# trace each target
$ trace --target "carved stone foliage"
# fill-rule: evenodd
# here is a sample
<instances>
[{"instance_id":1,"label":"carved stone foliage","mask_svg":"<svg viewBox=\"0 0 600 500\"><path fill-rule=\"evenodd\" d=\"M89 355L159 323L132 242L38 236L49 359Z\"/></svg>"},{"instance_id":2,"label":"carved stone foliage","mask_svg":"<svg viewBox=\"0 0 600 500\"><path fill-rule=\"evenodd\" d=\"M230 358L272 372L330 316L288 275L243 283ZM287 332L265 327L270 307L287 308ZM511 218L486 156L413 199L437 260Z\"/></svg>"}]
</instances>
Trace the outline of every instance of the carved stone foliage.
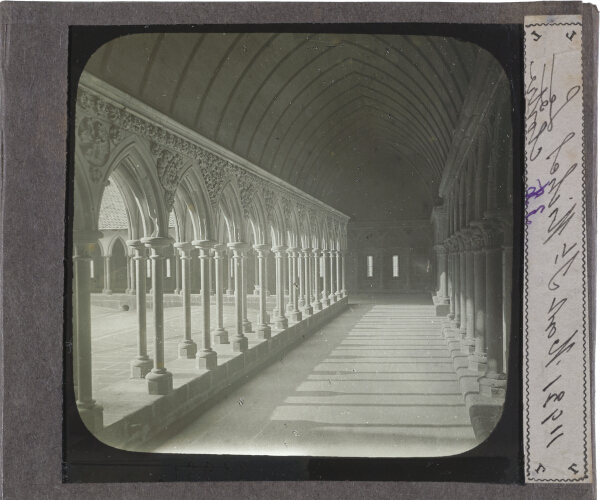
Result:
<instances>
[{"instance_id":1,"label":"carved stone foliage","mask_svg":"<svg viewBox=\"0 0 600 500\"><path fill-rule=\"evenodd\" d=\"M309 228L305 228L305 221L307 214L307 210L306 206L302 203L297 202L296 204L299 223L299 228L301 232L305 232L304 231Z\"/></svg>"},{"instance_id":2,"label":"carved stone foliage","mask_svg":"<svg viewBox=\"0 0 600 500\"><path fill-rule=\"evenodd\" d=\"M251 214L251 210L252 200L256 191L257 183L253 177L247 172L242 171L238 173L238 184L240 192L241 203L245 218L249 219Z\"/></svg>"},{"instance_id":3,"label":"carved stone foliage","mask_svg":"<svg viewBox=\"0 0 600 500\"><path fill-rule=\"evenodd\" d=\"M151 142L151 154L155 157L158 177L165 191L165 200L168 212L172 211L175 194L181 178L184 159L181 155L175 153L168 149L160 147L157 143Z\"/></svg>"},{"instance_id":4,"label":"carved stone foliage","mask_svg":"<svg viewBox=\"0 0 600 500\"><path fill-rule=\"evenodd\" d=\"M263 186L262 190L263 198L265 205L267 213L267 218L270 223L274 225L275 223L275 210L276 196L274 191L266 186Z\"/></svg>"},{"instance_id":5,"label":"carved stone foliage","mask_svg":"<svg viewBox=\"0 0 600 500\"><path fill-rule=\"evenodd\" d=\"M289 200L285 200L283 204L284 219L284 223L287 230L291 230L292 228L291 220L292 206L292 202Z\"/></svg>"},{"instance_id":6,"label":"carved stone foliage","mask_svg":"<svg viewBox=\"0 0 600 500\"><path fill-rule=\"evenodd\" d=\"M103 98L85 89L79 88L77 106L86 115L81 121L77 129L78 143L86 160L90 163L90 174L94 182L98 182L102 177L101 167L108 161L111 149L127 135L133 133L149 140L155 156L161 182L166 191L165 196L168 201L168 207L172 207L175 191L181 178L181 167L185 162L184 156L194 160L199 164L213 210L218 209L218 200L227 179L233 176L237 179L244 216L249 217L253 195L259 191L263 196L266 207L268 220L273 223L275 199L279 196L285 199L284 208L287 212L285 223L287 227L291 228L291 210L297 205L307 207L306 201L295 193L244 168L220 157L201 146L166 130L161 126L145 119L129 111L120 105L115 105ZM323 213L322 207L311 207L318 213ZM305 217L300 217L300 224L304 223Z\"/></svg>"}]
</instances>

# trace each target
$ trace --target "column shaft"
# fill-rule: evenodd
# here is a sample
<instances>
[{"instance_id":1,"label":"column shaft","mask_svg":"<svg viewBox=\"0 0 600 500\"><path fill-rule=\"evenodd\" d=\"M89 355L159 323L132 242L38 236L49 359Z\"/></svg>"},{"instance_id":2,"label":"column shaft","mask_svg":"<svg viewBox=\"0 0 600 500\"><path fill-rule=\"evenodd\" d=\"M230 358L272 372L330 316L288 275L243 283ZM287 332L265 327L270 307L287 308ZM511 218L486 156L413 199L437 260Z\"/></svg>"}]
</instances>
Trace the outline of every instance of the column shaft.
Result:
<instances>
[{"instance_id":1,"label":"column shaft","mask_svg":"<svg viewBox=\"0 0 600 500\"><path fill-rule=\"evenodd\" d=\"M197 344L192 341L191 330L191 272L190 265L192 260L190 253L192 249L192 245L188 243L177 243L173 246L181 252L181 258L176 252L175 265L178 266L177 262L181 262L181 291L184 319L184 335L182 341L178 346L178 354L179 358L190 359L194 359L197 352Z\"/></svg>"},{"instance_id":2,"label":"column shaft","mask_svg":"<svg viewBox=\"0 0 600 500\"><path fill-rule=\"evenodd\" d=\"M327 278L328 274L327 263L327 251L323 249L321 263L322 263L323 277L323 286L322 297L321 302L323 307L326 307L330 305L330 301L327 294L328 289Z\"/></svg>"},{"instance_id":3,"label":"column shaft","mask_svg":"<svg viewBox=\"0 0 600 500\"><path fill-rule=\"evenodd\" d=\"M242 316L244 331L246 333L252 332L252 327L251 323L248 319L247 314L247 306L248 284L248 264L246 252L244 252L242 256Z\"/></svg>"},{"instance_id":4,"label":"column shaft","mask_svg":"<svg viewBox=\"0 0 600 500\"><path fill-rule=\"evenodd\" d=\"M259 339L267 339L271 338L271 329L268 325L267 317L266 292L267 285L266 282L266 273L268 249L267 245L253 245L257 252L258 285L259 287L259 321L256 330Z\"/></svg>"},{"instance_id":5,"label":"column shaft","mask_svg":"<svg viewBox=\"0 0 600 500\"><path fill-rule=\"evenodd\" d=\"M290 314L290 320L297 322L302 319L302 313L299 311L298 304L299 287L298 282L298 257L297 259L298 252L298 248L292 248L288 250L290 256L291 276L294 280L290 282L290 293L292 297L292 310Z\"/></svg>"},{"instance_id":6,"label":"column shaft","mask_svg":"<svg viewBox=\"0 0 600 500\"><path fill-rule=\"evenodd\" d=\"M466 325L467 321L466 308L466 254L465 250L461 250L460 253L460 301L460 334L463 338L466 333Z\"/></svg>"},{"instance_id":7,"label":"column shaft","mask_svg":"<svg viewBox=\"0 0 600 500\"><path fill-rule=\"evenodd\" d=\"M341 281L342 286L342 290L341 291L343 296L347 296L346 284L345 265L346 264L345 259L346 251L342 251L341 254L342 263L341 265L341 269L342 283Z\"/></svg>"},{"instance_id":8,"label":"column shaft","mask_svg":"<svg viewBox=\"0 0 600 500\"><path fill-rule=\"evenodd\" d=\"M127 241L127 245L133 247L136 254L134 258L134 270L136 294L136 307L138 328L137 343L137 357L130 362L131 370L131 378L144 378L149 373L153 366L153 361L147 356L147 321L146 298L146 279L147 267L146 248L138 240Z\"/></svg>"},{"instance_id":9,"label":"column shaft","mask_svg":"<svg viewBox=\"0 0 600 500\"><path fill-rule=\"evenodd\" d=\"M233 249L233 256L235 291L236 329L235 335L230 340L231 345L234 352L245 352L248 348L248 339L244 336L243 317L242 276L242 256L247 247L244 243L236 243L229 243L228 246Z\"/></svg>"},{"instance_id":10,"label":"column shaft","mask_svg":"<svg viewBox=\"0 0 600 500\"><path fill-rule=\"evenodd\" d=\"M314 300L312 304L314 312L322 311L322 304L319 298L320 294L320 275L319 277L320 271L319 265L320 263L320 257L319 259L320 249L313 249L314 258L313 262L314 282Z\"/></svg>"},{"instance_id":11,"label":"column shaft","mask_svg":"<svg viewBox=\"0 0 600 500\"><path fill-rule=\"evenodd\" d=\"M211 346L211 337L210 332L211 328L210 313L210 268L211 260L210 251L214 244L214 241L195 241L194 245L199 247L199 253L201 282L202 322L202 340L201 349L196 353L197 367L201 369L211 370L217 368L217 355Z\"/></svg>"},{"instance_id":12,"label":"column shaft","mask_svg":"<svg viewBox=\"0 0 600 500\"><path fill-rule=\"evenodd\" d=\"M154 327L155 332L154 349L154 366L150 372L146 375L147 384L149 393L161 395L171 392L173 388L173 383L172 374L166 370L164 360L164 316L163 301L164 257L163 252L165 247L170 244L170 240L166 238L158 238L150 237L142 240L151 250L152 288Z\"/></svg>"},{"instance_id":13,"label":"column shaft","mask_svg":"<svg viewBox=\"0 0 600 500\"><path fill-rule=\"evenodd\" d=\"M466 250L465 255L466 275L465 273L466 287L466 334L462 344L462 351L466 353L470 354L474 351L475 339L475 325L474 292L474 252L471 250Z\"/></svg>"},{"instance_id":14,"label":"column shaft","mask_svg":"<svg viewBox=\"0 0 600 500\"><path fill-rule=\"evenodd\" d=\"M92 396L92 367L91 316L91 290L90 265L91 257L88 250L91 245L87 242L81 244L75 243L75 254L73 258L74 266L75 291L76 298L73 302L76 307L73 321L75 342L77 349L74 353L74 357L77 357L77 407L82 420L90 431L97 432L103 428L103 408L96 403Z\"/></svg>"},{"instance_id":15,"label":"column shaft","mask_svg":"<svg viewBox=\"0 0 600 500\"><path fill-rule=\"evenodd\" d=\"M341 278L341 253L338 249L335 253L336 269L336 290L335 294L338 301L343 297L342 291Z\"/></svg>"},{"instance_id":16,"label":"column shaft","mask_svg":"<svg viewBox=\"0 0 600 500\"><path fill-rule=\"evenodd\" d=\"M276 270L276 309L274 312L274 322L277 329L284 329L288 327L288 321L285 315L284 280L285 282L285 258L286 260L285 252L288 247L282 246L276 246L271 249L275 252Z\"/></svg>"},{"instance_id":17,"label":"column shaft","mask_svg":"<svg viewBox=\"0 0 600 500\"><path fill-rule=\"evenodd\" d=\"M228 266L227 264L229 260L226 255L226 245L216 245L214 254L215 264L215 273L216 281L215 285L216 303L216 311L217 323L216 327L213 331L213 342L216 344L227 344L229 343L227 330L224 329L223 320L223 307L224 269L229 272Z\"/></svg>"}]
</instances>

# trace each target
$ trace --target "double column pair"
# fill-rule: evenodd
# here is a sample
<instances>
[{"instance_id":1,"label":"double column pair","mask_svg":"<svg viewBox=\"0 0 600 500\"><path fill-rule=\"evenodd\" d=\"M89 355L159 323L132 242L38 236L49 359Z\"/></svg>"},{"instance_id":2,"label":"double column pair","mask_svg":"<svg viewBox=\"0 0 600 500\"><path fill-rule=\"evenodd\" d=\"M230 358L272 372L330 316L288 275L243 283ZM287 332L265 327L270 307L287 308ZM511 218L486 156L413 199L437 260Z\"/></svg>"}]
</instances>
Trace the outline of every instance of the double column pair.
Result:
<instances>
[{"instance_id":1,"label":"double column pair","mask_svg":"<svg viewBox=\"0 0 600 500\"><path fill-rule=\"evenodd\" d=\"M512 257L506 258L507 250L502 249L502 232L499 225L495 221L485 220L472 223L449 239L448 246L452 249L448 255L450 303L450 315L452 328L449 335L460 341L462 353L468 354L469 369L484 374L479 380L481 394L489 396L503 396L505 389L505 348L507 335L510 331L510 287Z\"/></svg>"}]
</instances>

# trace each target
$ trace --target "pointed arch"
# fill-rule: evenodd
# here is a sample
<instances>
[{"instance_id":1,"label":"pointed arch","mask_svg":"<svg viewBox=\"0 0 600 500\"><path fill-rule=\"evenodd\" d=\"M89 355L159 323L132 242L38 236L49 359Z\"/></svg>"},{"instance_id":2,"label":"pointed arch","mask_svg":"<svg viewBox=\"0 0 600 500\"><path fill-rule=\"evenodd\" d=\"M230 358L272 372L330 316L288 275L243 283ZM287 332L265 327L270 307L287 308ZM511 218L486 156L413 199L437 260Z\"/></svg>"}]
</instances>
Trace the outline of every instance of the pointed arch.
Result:
<instances>
[{"instance_id":1,"label":"pointed arch","mask_svg":"<svg viewBox=\"0 0 600 500\"><path fill-rule=\"evenodd\" d=\"M235 178L232 176L226 182L220 194L218 202L219 209L223 217L227 227L228 237L230 242L242 242L247 241L245 234L245 227L242 207L241 205L239 191Z\"/></svg>"}]
</instances>

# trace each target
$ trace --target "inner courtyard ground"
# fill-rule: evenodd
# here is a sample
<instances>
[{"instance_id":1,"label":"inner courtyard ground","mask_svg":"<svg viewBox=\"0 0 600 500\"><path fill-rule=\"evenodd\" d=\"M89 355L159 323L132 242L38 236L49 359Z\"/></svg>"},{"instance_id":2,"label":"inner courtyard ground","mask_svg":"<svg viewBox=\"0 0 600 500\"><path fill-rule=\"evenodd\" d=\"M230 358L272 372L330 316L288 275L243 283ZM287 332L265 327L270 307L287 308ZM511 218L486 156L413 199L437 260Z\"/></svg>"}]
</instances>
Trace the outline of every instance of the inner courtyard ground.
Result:
<instances>
[{"instance_id":1,"label":"inner courtyard ground","mask_svg":"<svg viewBox=\"0 0 600 500\"><path fill-rule=\"evenodd\" d=\"M441 333L441 318L436 316L431 296L424 294L381 295L350 295L348 309L330 322L306 337L304 341L245 383L228 391L209 409L175 425L144 445L144 450L162 453L181 453L340 456L441 456L457 454L475 447L476 441L448 348ZM110 392L111 383L128 376L128 363L136 354L136 316L134 311L113 311L94 307L95 323L103 327L94 329L94 386ZM165 359L167 367L175 359L183 321L180 308L165 308ZM225 306L225 328L233 321L233 306ZM192 322L201 323L200 307L192 309ZM227 356L229 345L214 346L220 356ZM105 410L105 419L119 418L108 406ZM256 334L247 333L251 343Z\"/></svg>"}]
</instances>

